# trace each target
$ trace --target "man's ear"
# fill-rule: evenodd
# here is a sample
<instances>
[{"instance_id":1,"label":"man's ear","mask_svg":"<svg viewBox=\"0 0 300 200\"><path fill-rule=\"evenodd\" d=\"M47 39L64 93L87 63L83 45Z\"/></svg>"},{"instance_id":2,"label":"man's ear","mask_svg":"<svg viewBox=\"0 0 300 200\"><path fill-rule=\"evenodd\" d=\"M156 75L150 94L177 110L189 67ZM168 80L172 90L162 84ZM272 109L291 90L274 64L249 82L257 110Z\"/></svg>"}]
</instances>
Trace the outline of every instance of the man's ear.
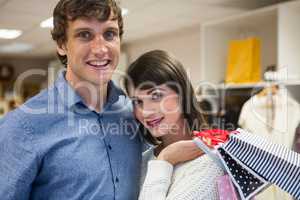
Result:
<instances>
[{"instance_id":1,"label":"man's ear","mask_svg":"<svg viewBox=\"0 0 300 200\"><path fill-rule=\"evenodd\" d=\"M66 48L64 44L60 45L57 45L56 48L59 55L64 56L67 54Z\"/></svg>"}]
</instances>

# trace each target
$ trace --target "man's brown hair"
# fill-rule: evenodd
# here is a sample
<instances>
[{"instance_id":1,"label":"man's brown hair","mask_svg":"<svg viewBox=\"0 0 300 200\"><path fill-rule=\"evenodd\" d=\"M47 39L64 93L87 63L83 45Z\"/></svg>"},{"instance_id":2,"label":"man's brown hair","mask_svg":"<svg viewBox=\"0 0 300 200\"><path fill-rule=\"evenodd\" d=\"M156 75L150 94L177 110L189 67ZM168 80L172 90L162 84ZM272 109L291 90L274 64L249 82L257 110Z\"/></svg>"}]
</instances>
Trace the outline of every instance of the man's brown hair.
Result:
<instances>
[{"instance_id":1,"label":"man's brown hair","mask_svg":"<svg viewBox=\"0 0 300 200\"><path fill-rule=\"evenodd\" d=\"M109 19L112 12L113 16L113 19L118 20L119 32L120 39L123 34L123 21L121 8L119 6L114 0L60 0L56 6L53 13L53 19L54 27L51 32L53 40L56 41L57 45L61 46L67 41L67 37L68 21L73 21L79 18L95 18L98 20L103 22ZM67 63L67 56L62 56L58 54L60 60L66 67Z\"/></svg>"}]
</instances>

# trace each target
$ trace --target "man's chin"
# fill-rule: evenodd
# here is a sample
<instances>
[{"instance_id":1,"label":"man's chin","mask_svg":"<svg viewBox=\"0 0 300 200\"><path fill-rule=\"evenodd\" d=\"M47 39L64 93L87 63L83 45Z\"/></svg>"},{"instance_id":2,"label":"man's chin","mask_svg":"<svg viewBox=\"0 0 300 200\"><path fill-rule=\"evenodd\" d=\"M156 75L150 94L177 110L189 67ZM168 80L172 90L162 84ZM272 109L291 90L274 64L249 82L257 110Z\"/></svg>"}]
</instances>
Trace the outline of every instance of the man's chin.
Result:
<instances>
[{"instance_id":1,"label":"man's chin","mask_svg":"<svg viewBox=\"0 0 300 200\"><path fill-rule=\"evenodd\" d=\"M103 75L103 74L100 76L95 76L95 74L93 79L90 79L90 83L91 82L95 85L100 85L98 86L106 85L108 84L112 77L112 74L107 74Z\"/></svg>"}]
</instances>

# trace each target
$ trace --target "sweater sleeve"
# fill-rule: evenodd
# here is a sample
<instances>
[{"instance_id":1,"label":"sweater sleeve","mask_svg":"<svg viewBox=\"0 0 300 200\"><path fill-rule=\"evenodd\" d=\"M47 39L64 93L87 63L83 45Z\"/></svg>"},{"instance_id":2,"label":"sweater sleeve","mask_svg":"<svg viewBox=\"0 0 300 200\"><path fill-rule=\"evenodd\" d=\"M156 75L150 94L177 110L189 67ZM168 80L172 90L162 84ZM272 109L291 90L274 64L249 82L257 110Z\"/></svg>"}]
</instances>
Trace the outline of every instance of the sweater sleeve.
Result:
<instances>
[{"instance_id":1,"label":"sweater sleeve","mask_svg":"<svg viewBox=\"0 0 300 200\"><path fill-rule=\"evenodd\" d=\"M165 200L167 195L167 193L171 183L171 179L173 172L173 165L165 161L157 160L152 160L148 162L147 174L146 175L145 180L141 189L139 197L139 200Z\"/></svg>"},{"instance_id":2,"label":"sweater sleeve","mask_svg":"<svg viewBox=\"0 0 300 200\"><path fill-rule=\"evenodd\" d=\"M223 175L223 170L208 157L209 156L204 155L192 161L182 164L177 165L174 169L172 165L164 161L152 160L148 162L148 168L145 180L140 193L139 200L208 200L217 200L218 198L217 188L216 181L219 176Z\"/></svg>"},{"instance_id":3,"label":"sweater sleeve","mask_svg":"<svg viewBox=\"0 0 300 200\"><path fill-rule=\"evenodd\" d=\"M218 200L219 198L217 190L217 178L223 175L223 170L206 155L204 155L196 159L183 164L174 170L172 181L173 180L171 187L169 188L168 195L166 199L167 200Z\"/></svg>"}]
</instances>

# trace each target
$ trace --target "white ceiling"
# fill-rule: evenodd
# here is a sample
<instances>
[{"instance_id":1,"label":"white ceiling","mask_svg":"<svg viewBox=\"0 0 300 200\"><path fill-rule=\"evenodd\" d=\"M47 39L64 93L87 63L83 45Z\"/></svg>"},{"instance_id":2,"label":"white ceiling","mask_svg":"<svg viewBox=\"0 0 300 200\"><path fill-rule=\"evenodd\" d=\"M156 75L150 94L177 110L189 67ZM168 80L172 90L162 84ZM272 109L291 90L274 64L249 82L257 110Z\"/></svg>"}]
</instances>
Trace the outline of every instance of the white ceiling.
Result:
<instances>
[{"instance_id":1,"label":"white ceiling","mask_svg":"<svg viewBox=\"0 0 300 200\"><path fill-rule=\"evenodd\" d=\"M125 27L124 43L172 31L200 24L209 20L221 18L264 6L276 3L283 0L120 0L122 7L129 9L129 14L124 17ZM52 15L52 11L58 0L0 0L0 28L13 29L21 29L25 34L14 40L6 40L0 39L0 45L5 45L16 42L28 43L34 46L33 50L24 53L12 54L0 54L0 56L45 57L50 56L55 54L55 46L51 38L49 29L43 29L39 27L40 22L48 18Z\"/></svg>"}]
</instances>

